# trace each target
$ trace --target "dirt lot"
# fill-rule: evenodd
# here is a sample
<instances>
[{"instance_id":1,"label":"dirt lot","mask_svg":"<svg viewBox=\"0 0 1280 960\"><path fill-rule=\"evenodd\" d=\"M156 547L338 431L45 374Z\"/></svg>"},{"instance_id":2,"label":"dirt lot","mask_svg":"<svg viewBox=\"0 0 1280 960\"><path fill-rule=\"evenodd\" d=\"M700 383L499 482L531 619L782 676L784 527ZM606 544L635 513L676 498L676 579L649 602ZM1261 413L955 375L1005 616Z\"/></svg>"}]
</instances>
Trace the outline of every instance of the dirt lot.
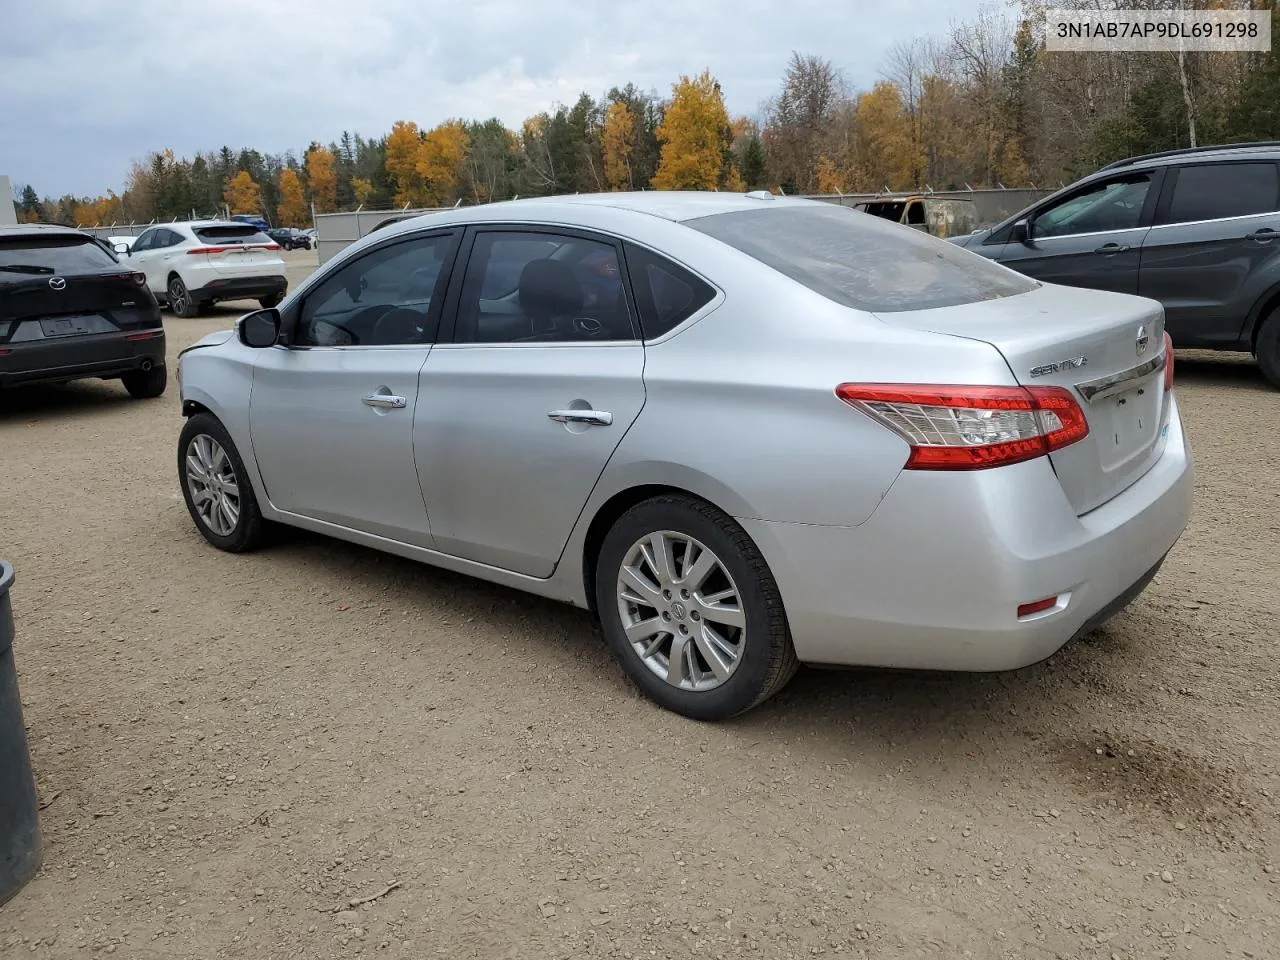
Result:
<instances>
[{"instance_id":1,"label":"dirt lot","mask_svg":"<svg viewBox=\"0 0 1280 960\"><path fill-rule=\"evenodd\" d=\"M176 484L177 396L133 402L116 383L35 389L0 399L0 554L15 562L16 654L43 803L44 872L0 913L0 954L15 957L634 957L1114 958L1279 956L1280 688L1276 672L1280 513L1280 399L1249 362L1187 354L1179 359L1179 394L1199 467L1193 525L1145 596L1105 628L1038 667L1005 676L922 676L804 671L779 699L730 725L700 726L653 708L626 684L584 613L352 546L300 534L265 552L239 558L210 549L191 526ZM240 312L228 306L209 319L167 321L171 354ZM315 255L292 254L297 281ZM348 908L398 882L381 900Z\"/></svg>"}]
</instances>

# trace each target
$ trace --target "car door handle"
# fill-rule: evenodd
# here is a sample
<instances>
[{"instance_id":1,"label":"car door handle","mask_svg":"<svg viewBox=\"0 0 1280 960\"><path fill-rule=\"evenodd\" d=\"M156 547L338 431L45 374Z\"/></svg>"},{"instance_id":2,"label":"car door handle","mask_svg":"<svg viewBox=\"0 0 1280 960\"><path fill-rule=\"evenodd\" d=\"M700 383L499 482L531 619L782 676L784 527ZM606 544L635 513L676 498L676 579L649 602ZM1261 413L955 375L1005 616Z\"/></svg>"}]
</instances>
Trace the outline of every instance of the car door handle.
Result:
<instances>
[{"instance_id":1,"label":"car door handle","mask_svg":"<svg viewBox=\"0 0 1280 960\"><path fill-rule=\"evenodd\" d=\"M581 423L606 426L612 424L613 420L612 413L605 411L569 409L552 411L547 414L549 418L561 423Z\"/></svg>"},{"instance_id":2,"label":"car door handle","mask_svg":"<svg viewBox=\"0 0 1280 960\"><path fill-rule=\"evenodd\" d=\"M1112 255L1128 251L1131 248L1127 245L1122 245L1114 243L1107 243L1095 249L1095 253L1103 255Z\"/></svg>"},{"instance_id":3,"label":"car door handle","mask_svg":"<svg viewBox=\"0 0 1280 960\"><path fill-rule=\"evenodd\" d=\"M376 393L363 397L363 402L372 407L398 409L405 408L407 404L406 397Z\"/></svg>"},{"instance_id":4,"label":"car door handle","mask_svg":"<svg viewBox=\"0 0 1280 960\"><path fill-rule=\"evenodd\" d=\"M1246 235L1246 239L1254 240L1260 243L1266 243L1280 237L1280 233L1271 228L1261 228L1250 234Z\"/></svg>"}]
</instances>

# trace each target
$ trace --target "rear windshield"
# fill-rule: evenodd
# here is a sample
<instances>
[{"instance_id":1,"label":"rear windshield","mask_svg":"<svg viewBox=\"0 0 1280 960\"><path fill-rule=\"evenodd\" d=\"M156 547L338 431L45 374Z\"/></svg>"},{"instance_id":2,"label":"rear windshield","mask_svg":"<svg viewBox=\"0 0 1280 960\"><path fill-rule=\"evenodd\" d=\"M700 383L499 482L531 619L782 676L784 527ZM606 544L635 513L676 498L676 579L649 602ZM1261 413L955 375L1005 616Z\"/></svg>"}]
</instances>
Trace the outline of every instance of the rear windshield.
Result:
<instances>
[{"instance_id":1,"label":"rear windshield","mask_svg":"<svg viewBox=\"0 0 1280 960\"><path fill-rule=\"evenodd\" d=\"M1035 289L1038 284L963 248L899 225L832 203L725 213L685 221L686 225L728 244L837 303L865 311L896 312L958 305L1017 295Z\"/></svg>"},{"instance_id":2,"label":"rear windshield","mask_svg":"<svg viewBox=\"0 0 1280 960\"><path fill-rule=\"evenodd\" d=\"M103 247L87 236L65 235L53 235L44 237L27 235L0 238L0 271L30 274L37 273L61 274L82 271L93 271L119 263ZM6 267L15 268L5 271Z\"/></svg>"},{"instance_id":3,"label":"rear windshield","mask_svg":"<svg viewBox=\"0 0 1280 960\"><path fill-rule=\"evenodd\" d=\"M270 237L260 231L255 226L247 225L230 225L210 226L194 228L195 235L202 241L223 244L233 243L256 244L269 244L273 242Z\"/></svg>"}]
</instances>

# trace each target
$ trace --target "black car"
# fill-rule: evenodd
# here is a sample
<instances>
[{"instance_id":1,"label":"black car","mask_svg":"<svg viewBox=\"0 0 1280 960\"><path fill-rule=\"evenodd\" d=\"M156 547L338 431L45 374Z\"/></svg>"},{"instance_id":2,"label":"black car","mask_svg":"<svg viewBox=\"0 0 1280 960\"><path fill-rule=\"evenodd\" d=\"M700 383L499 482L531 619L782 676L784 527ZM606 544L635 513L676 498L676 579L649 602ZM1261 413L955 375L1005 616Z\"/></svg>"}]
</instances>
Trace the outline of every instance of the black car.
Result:
<instances>
[{"instance_id":1,"label":"black car","mask_svg":"<svg viewBox=\"0 0 1280 960\"><path fill-rule=\"evenodd\" d=\"M285 250L304 249L311 249L310 238L302 232L292 228L276 228L267 231L268 236L277 243Z\"/></svg>"},{"instance_id":2,"label":"black car","mask_svg":"<svg viewBox=\"0 0 1280 960\"><path fill-rule=\"evenodd\" d=\"M1176 347L1253 352L1267 378L1280 388L1280 142L1210 146L1151 154L1118 161L1049 196L991 228L952 241L1032 277L1049 282L1136 294L1162 302L1168 331Z\"/></svg>"},{"instance_id":3,"label":"black car","mask_svg":"<svg viewBox=\"0 0 1280 960\"><path fill-rule=\"evenodd\" d=\"M25 225L0 227L0 389L20 384L60 382L89 378L119 379L134 397L158 397L166 387L165 336L158 304L146 285L146 276L119 262L104 244L76 230L59 226Z\"/></svg>"}]
</instances>

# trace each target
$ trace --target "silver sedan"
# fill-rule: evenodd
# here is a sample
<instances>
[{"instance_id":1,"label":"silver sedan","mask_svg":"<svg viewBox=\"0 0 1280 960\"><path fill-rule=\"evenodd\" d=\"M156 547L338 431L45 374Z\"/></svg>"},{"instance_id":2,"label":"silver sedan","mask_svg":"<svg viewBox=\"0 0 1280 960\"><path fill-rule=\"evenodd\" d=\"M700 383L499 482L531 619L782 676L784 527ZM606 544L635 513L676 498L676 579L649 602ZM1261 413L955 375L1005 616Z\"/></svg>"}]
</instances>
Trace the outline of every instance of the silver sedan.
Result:
<instances>
[{"instance_id":1,"label":"silver sedan","mask_svg":"<svg viewBox=\"0 0 1280 960\"><path fill-rule=\"evenodd\" d=\"M183 352L179 370L184 424L177 448L179 483L198 530L218 548L240 552L258 546L272 523L309 529L594 610L623 670L655 702L689 717L720 720L751 708L781 689L801 663L992 671L1035 663L1119 610L1151 580L1189 520L1193 468L1172 388L1173 361L1160 304L1143 298L1042 284L948 243L841 206L769 196L653 192L522 200L428 215L389 226L346 248L275 308L252 313Z\"/></svg>"}]
</instances>

